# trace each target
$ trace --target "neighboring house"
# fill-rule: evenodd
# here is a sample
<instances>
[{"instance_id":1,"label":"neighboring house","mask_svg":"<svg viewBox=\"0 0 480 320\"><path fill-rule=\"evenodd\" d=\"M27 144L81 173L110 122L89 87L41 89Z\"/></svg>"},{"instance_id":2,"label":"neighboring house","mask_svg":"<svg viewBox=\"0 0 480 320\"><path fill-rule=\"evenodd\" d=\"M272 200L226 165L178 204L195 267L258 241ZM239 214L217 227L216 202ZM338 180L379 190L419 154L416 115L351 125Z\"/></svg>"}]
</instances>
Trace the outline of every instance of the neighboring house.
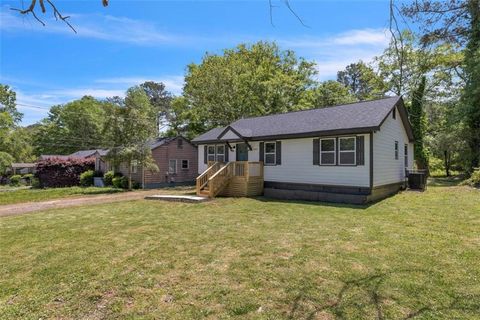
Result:
<instances>
[{"instance_id":1,"label":"neighboring house","mask_svg":"<svg viewBox=\"0 0 480 320\"><path fill-rule=\"evenodd\" d=\"M172 185L184 185L193 184L197 176L198 168L197 147L188 140L180 136L171 138L159 138L151 142L150 145L152 156L159 170L158 172L154 172L142 167L138 162L133 161L131 170L132 176L132 180L138 183L144 188L157 188ZM102 171L108 170L112 167L105 157L108 152L107 150L99 150L96 155L96 169ZM126 177L128 174L128 165L122 164L116 169Z\"/></svg>"},{"instance_id":2,"label":"neighboring house","mask_svg":"<svg viewBox=\"0 0 480 320\"><path fill-rule=\"evenodd\" d=\"M10 170L13 175L20 174L31 174L35 173L36 169L36 164L34 163L13 163L11 164L11 168Z\"/></svg>"},{"instance_id":3,"label":"neighboring house","mask_svg":"<svg viewBox=\"0 0 480 320\"><path fill-rule=\"evenodd\" d=\"M99 149L94 149L90 150L81 150L68 155L40 155L39 160L57 159L66 160L71 158L86 159L91 158L95 158L97 153L105 153L106 151L107 150Z\"/></svg>"},{"instance_id":4,"label":"neighboring house","mask_svg":"<svg viewBox=\"0 0 480 320\"><path fill-rule=\"evenodd\" d=\"M383 99L281 114L241 119L223 128L215 128L196 138L192 142L198 145L198 173L203 173L197 182L197 193L215 196L220 188L228 188L228 178L239 176L237 164L232 168L221 170L221 165L207 170L209 162L261 161L264 165L262 176L265 196L286 199L296 199L356 203L364 203L385 197L396 192L405 186L406 169L413 168L413 134L402 97L391 97ZM242 171L240 175L249 176ZM212 192L213 182L215 187Z\"/></svg>"}]
</instances>

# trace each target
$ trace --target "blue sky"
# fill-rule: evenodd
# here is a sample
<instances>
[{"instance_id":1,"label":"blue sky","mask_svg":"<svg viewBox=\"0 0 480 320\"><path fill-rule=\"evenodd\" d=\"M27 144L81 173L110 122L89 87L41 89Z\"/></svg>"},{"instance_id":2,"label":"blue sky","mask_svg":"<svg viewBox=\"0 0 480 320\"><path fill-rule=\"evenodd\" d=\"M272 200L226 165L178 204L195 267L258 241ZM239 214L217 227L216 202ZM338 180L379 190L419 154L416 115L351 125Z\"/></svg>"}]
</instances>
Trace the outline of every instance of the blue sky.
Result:
<instances>
[{"instance_id":1,"label":"blue sky","mask_svg":"<svg viewBox=\"0 0 480 320\"><path fill-rule=\"evenodd\" d=\"M24 114L23 124L27 125L35 122L46 116L47 110L38 109L69 101L87 94L100 98L123 94L128 87L148 80L163 81L169 90L176 94L181 93L186 65L193 62L199 63L205 52L220 53L222 49L232 47L241 42L251 43L260 40L276 41L283 49L294 49L298 55L317 62L318 80L334 79L337 71L342 69L349 63L361 60L369 61L374 56L380 54L388 43L388 1L303 1L291 0L292 6L308 27L302 26L281 1L271 0L275 6L273 13L274 26L270 22L268 0L232 1L164 1L160 0L140 1L110 0L110 7L103 8L100 0L69 1L57 0L57 7L66 15L71 15L70 21L79 33L73 33L64 23L54 20L49 12L42 17L47 24L44 28L30 16L21 16L9 8L22 6L22 0L2 1L0 9L0 82L12 86L17 93L19 108Z\"/></svg>"}]
</instances>

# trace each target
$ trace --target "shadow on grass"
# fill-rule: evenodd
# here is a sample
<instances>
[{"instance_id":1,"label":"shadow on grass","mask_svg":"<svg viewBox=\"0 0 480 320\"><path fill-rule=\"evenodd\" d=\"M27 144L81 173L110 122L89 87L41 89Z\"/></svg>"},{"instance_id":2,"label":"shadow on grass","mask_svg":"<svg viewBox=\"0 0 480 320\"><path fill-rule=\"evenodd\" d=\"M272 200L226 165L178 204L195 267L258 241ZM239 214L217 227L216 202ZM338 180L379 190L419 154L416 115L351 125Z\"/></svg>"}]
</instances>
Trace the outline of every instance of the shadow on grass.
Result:
<instances>
[{"instance_id":1,"label":"shadow on grass","mask_svg":"<svg viewBox=\"0 0 480 320\"><path fill-rule=\"evenodd\" d=\"M439 177L441 176L434 177L430 177L428 180L428 186L435 187L451 187L459 185L464 179L465 177L462 175L456 175L458 176L445 177L447 176Z\"/></svg>"},{"instance_id":2,"label":"shadow on grass","mask_svg":"<svg viewBox=\"0 0 480 320\"><path fill-rule=\"evenodd\" d=\"M265 197L263 196L260 196L251 198L262 202L273 203L300 204L304 205L317 206L326 207L345 208L357 210L363 210L367 209L379 201L372 202L365 204L351 204L345 203L325 202L317 201L295 200L285 200Z\"/></svg>"},{"instance_id":3,"label":"shadow on grass","mask_svg":"<svg viewBox=\"0 0 480 320\"><path fill-rule=\"evenodd\" d=\"M293 319L303 318L308 319L316 319L317 314L324 311L330 312L337 319L346 319L345 309L350 308L357 308L365 306L354 299L348 300L349 293L355 290L361 290L368 298L368 304L372 306L375 310L375 319L381 320L386 319L383 308L383 300L385 299L380 292L380 287L391 275L406 275L414 273L430 274L429 270L415 269L406 269L382 273L375 273L361 278L344 281L343 285L333 301L325 304L321 304L303 293L296 296L291 306L288 318ZM429 304L412 309L406 316L400 319L412 319L425 313L430 312L460 311L476 313L480 311L480 295L471 295L449 294L451 299L450 303L441 306ZM317 306L309 313L305 317L298 312L301 307L302 302L312 303ZM387 298L392 300L392 297Z\"/></svg>"}]
</instances>

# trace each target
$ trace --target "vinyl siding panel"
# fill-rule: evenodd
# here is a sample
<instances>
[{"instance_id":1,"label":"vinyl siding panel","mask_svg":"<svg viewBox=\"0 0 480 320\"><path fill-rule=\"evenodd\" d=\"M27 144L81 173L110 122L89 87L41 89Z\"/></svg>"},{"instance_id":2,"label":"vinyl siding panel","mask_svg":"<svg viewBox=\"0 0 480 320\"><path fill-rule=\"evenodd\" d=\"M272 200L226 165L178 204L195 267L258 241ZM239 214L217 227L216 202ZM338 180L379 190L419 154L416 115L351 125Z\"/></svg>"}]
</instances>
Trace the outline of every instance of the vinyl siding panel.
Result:
<instances>
[{"instance_id":1,"label":"vinyl siding panel","mask_svg":"<svg viewBox=\"0 0 480 320\"><path fill-rule=\"evenodd\" d=\"M369 156L370 152L369 139L368 133L365 137L365 165L359 166L323 166L313 165L313 138L294 139L282 140L282 164L274 166L265 166L264 171L264 181L303 183L339 186L350 186L369 187Z\"/></svg>"},{"instance_id":2,"label":"vinyl siding panel","mask_svg":"<svg viewBox=\"0 0 480 320\"><path fill-rule=\"evenodd\" d=\"M404 154L404 144L408 144L408 167L413 169L413 143L409 143L407 135L399 114L398 109L396 115L396 119L393 119L392 114L390 113L380 128L380 130L374 133L373 137L374 155L374 176L373 187L404 181L405 177ZM395 158L395 141L398 141L399 147L399 156L397 161Z\"/></svg>"}]
</instances>

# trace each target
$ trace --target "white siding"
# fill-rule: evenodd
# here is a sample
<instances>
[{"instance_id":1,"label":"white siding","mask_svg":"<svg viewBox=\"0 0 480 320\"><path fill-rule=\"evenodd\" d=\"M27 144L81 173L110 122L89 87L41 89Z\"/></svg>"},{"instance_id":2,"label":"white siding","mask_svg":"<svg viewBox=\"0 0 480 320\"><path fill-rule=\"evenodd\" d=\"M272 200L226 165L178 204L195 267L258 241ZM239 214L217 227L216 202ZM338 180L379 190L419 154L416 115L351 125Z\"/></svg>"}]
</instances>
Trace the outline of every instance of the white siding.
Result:
<instances>
[{"instance_id":1,"label":"white siding","mask_svg":"<svg viewBox=\"0 0 480 320\"><path fill-rule=\"evenodd\" d=\"M204 146L206 145L198 145L198 173L200 174L204 172L207 168L207 164L204 163Z\"/></svg>"},{"instance_id":2,"label":"white siding","mask_svg":"<svg viewBox=\"0 0 480 320\"><path fill-rule=\"evenodd\" d=\"M370 152L369 141L369 135L364 135L365 147L365 165L359 166L325 166L313 165L313 138L294 139L282 140L282 154L281 165L273 166L265 166L264 171L264 180L268 181L317 184L343 186L350 186L369 187L369 165L370 161L369 156Z\"/></svg>"},{"instance_id":3,"label":"white siding","mask_svg":"<svg viewBox=\"0 0 480 320\"><path fill-rule=\"evenodd\" d=\"M374 187L404 181L405 177L404 154L404 144L408 144L408 167L413 169L413 160L414 156L413 151L413 143L408 143L408 138L399 113L397 109L396 115L396 119L393 119L391 112L385 121L377 132L375 132L373 136L374 158L373 166L374 164ZM395 141L398 141L399 147L399 156L397 161L395 158Z\"/></svg>"}]
</instances>

